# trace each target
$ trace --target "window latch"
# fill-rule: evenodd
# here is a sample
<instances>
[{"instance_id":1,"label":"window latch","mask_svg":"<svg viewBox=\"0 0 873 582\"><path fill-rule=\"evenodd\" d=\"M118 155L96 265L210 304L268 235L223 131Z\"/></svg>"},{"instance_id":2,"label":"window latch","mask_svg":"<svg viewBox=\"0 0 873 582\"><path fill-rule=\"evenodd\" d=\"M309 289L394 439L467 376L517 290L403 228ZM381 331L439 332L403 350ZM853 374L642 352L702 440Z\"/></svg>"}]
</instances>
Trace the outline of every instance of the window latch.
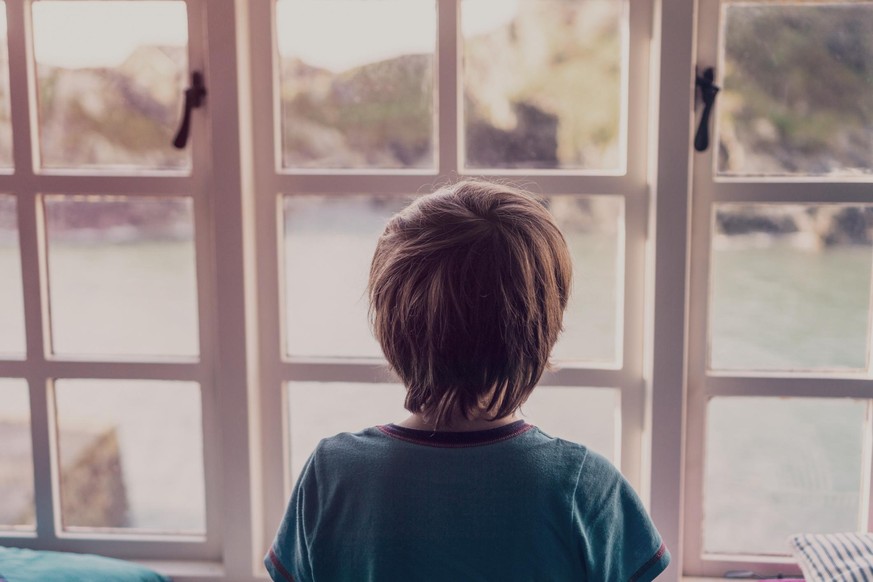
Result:
<instances>
[{"instance_id":1,"label":"window latch","mask_svg":"<svg viewBox=\"0 0 873 582\"><path fill-rule=\"evenodd\" d=\"M696 87L700 92L704 104L704 108L702 114L694 139L694 147L696 151L702 152L708 149L709 145L709 120L717 93L719 92L720 88L714 84L714 68L709 67L704 70L702 75L696 74Z\"/></svg>"},{"instance_id":2,"label":"window latch","mask_svg":"<svg viewBox=\"0 0 873 582\"><path fill-rule=\"evenodd\" d=\"M190 131L190 126L192 110L203 106L205 99L207 93L202 73L198 71L193 71L191 78L191 86L184 91L184 111L182 120L173 142L175 148L182 149L186 146Z\"/></svg>"}]
</instances>

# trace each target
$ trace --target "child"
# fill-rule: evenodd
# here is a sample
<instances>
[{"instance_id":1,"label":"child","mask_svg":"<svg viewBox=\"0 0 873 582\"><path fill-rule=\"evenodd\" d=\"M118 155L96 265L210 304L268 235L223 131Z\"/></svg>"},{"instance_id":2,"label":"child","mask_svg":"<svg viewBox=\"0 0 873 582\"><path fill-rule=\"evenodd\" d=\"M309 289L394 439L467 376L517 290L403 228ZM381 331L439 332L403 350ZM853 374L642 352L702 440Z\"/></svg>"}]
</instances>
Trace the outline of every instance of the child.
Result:
<instances>
[{"instance_id":1,"label":"child","mask_svg":"<svg viewBox=\"0 0 873 582\"><path fill-rule=\"evenodd\" d=\"M467 180L420 198L390 220L377 246L370 273L369 289L372 325L389 364L407 387L405 407L413 414L401 422L323 439L304 467L265 565L274 581L347 580L407 581L582 580L601 582L651 581L666 568L670 557L634 491L610 463L583 446L551 437L516 416L542 374L561 328L571 283L571 262L566 242L547 209L530 194L498 184Z\"/></svg>"}]
</instances>

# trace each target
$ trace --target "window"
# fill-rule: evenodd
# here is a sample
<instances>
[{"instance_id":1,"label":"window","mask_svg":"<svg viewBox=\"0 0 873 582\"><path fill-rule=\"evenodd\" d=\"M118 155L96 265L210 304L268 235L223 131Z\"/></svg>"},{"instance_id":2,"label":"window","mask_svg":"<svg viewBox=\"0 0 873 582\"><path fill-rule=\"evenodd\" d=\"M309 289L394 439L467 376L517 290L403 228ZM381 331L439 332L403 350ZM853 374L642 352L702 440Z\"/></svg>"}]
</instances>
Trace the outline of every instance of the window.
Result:
<instances>
[{"instance_id":1,"label":"window","mask_svg":"<svg viewBox=\"0 0 873 582\"><path fill-rule=\"evenodd\" d=\"M0 305L0 544L156 560L178 580L253 580L300 468L320 437L402 418L402 392L368 330L365 287L370 255L387 218L419 194L464 175L516 181L543 196L568 237L575 264L574 293L551 370L521 412L551 433L587 444L612 460L644 496L674 558L665 580L750 568L758 573L795 572L784 538L797 531L870 530L873 405L870 320L873 271L873 43L873 0L378 0L5 0L0 6ZM701 107L694 108L694 68L714 67L717 95L709 150L695 153L691 146ZM193 72L203 73L208 96L194 112L187 147L171 147Z\"/></svg>"},{"instance_id":2,"label":"window","mask_svg":"<svg viewBox=\"0 0 873 582\"><path fill-rule=\"evenodd\" d=\"M710 2L700 11L698 64L715 67L721 88L714 117L714 146L695 159L689 368L688 457L703 462L687 464L686 569L698 574L719 574L730 569L751 568L760 573L785 572L790 559L789 535L804 532L824 533L869 530L871 397L869 386L873 192L870 188L873 116L869 70L873 57L873 2Z\"/></svg>"},{"instance_id":3,"label":"window","mask_svg":"<svg viewBox=\"0 0 873 582\"><path fill-rule=\"evenodd\" d=\"M0 178L0 380L2 391L0 464L3 468L0 525L4 541L28 547L100 552L131 557L217 559L220 555L218 467L219 456L213 367L217 345L209 339L215 327L211 194L204 179L213 155L202 120L195 120L187 148L171 146L191 72L202 69L207 56L201 30L205 16L202 3L179 0L145 1L11 0L4 4L0 140L4 170Z\"/></svg>"},{"instance_id":4,"label":"window","mask_svg":"<svg viewBox=\"0 0 873 582\"><path fill-rule=\"evenodd\" d=\"M547 376L523 413L559 436L586 441L617 463L638 487L642 482L642 420L645 397L642 373L642 283L647 199L645 138L646 42L629 32L646 28L647 4L608 0L499 2L487 0L437 1L280 0L252 6L252 29L260 31L251 49L261 57L253 67L258 133L255 145L259 228L260 308L265 457L273 460L266 474L266 541L271 539L297 474L317 441L338 431L404 418L402 386L384 371L384 359L367 326L366 279L376 240L389 216L405 206L418 193L463 174L517 180L545 196L569 240L575 263L575 295L567 315L566 332L554 351L561 368Z\"/></svg>"}]
</instances>

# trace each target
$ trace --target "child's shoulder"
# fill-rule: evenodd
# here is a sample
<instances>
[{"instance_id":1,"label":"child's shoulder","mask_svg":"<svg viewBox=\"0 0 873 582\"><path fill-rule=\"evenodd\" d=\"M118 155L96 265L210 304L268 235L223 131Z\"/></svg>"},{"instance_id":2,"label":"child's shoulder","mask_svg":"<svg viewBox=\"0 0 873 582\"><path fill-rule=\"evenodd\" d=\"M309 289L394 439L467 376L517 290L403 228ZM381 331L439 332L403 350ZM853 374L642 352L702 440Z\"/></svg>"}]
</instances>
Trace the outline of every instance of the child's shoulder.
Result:
<instances>
[{"instance_id":1,"label":"child's shoulder","mask_svg":"<svg viewBox=\"0 0 873 582\"><path fill-rule=\"evenodd\" d=\"M541 445L556 462L560 462L563 467L575 467L579 472L580 479L593 480L601 480L605 482L616 480L622 478L620 470L604 455L582 444L552 436L542 430L530 431L536 434Z\"/></svg>"},{"instance_id":2,"label":"child's shoulder","mask_svg":"<svg viewBox=\"0 0 873 582\"><path fill-rule=\"evenodd\" d=\"M549 450L554 454L577 459L578 461L587 463L592 458L594 463L599 463L604 457L583 444L553 436L539 428L535 426L535 430L530 431L534 441L544 449Z\"/></svg>"},{"instance_id":3,"label":"child's shoulder","mask_svg":"<svg viewBox=\"0 0 873 582\"><path fill-rule=\"evenodd\" d=\"M321 439L315 450L315 453L327 455L340 454L348 452L357 452L362 448L368 448L378 443L379 439L379 429L376 427L369 427L355 432L343 432Z\"/></svg>"}]
</instances>

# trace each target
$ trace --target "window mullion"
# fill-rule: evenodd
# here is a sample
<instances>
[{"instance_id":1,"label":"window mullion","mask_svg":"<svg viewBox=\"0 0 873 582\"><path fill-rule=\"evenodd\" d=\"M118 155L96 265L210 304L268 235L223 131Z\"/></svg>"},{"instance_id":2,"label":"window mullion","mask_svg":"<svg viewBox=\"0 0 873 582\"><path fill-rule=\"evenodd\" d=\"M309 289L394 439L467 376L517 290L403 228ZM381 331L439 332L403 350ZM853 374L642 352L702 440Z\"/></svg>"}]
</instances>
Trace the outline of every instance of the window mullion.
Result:
<instances>
[{"instance_id":1,"label":"window mullion","mask_svg":"<svg viewBox=\"0 0 873 582\"><path fill-rule=\"evenodd\" d=\"M707 397L722 396L746 397L757 396L811 398L857 398L862 399L870 397L870 378L858 375L853 377L832 377L828 378L809 376L745 376L711 375L706 378Z\"/></svg>"},{"instance_id":2,"label":"window mullion","mask_svg":"<svg viewBox=\"0 0 873 582\"><path fill-rule=\"evenodd\" d=\"M189 176L173 176L87 175L83 173L41 173L37 175L25 173L21 175L16 167L16 173L11 176L0 176L0 185L9 184L8 189L25 189L43 193L63 193L67 195L90 194L118 196L144 194L150 197L173 197L191 193L194 188L192 180Z\"/></svg>"},{"instance_id":3,"label":"window mullion","mask_svg":"<svg viewBox=\"0 0 873 582\"><path fill-rule=\"evenodd\" d=\"M30 50L31 22L24 0L8 0L6 4L8 28L11 120L13 132L14 175L9 179L9 189L17 195L19 242L20 246L28 370L27 380L29 385L36 522L36 534L39 539L50 543L56 539L56 503L52 438L53 424L47 379L40 371L38 364L44 363L47 349L44 332L48 315L42 281L42 234L40 200L26 187L31 186L35 155L31 137L31 123L36 119L31 100Z\"/></svg>"},{"instance_id":4,"label":"window mullion","mask_svg":"<svg viewBox=\"0 0 873 582\"><path fill-rule=\"evenodd\" d=\"M873 184L869 181L847 182L815 180L793 180L789 179L776 182L761 180L753 182L739 181L729 181L709 182L708 188L713 201L738 203L757 202L789 203L793 204L816 203L870 203Z\"/></svg>"},{"instance_id":5,"label":"window mullion","mask_svg":"<svg viewBox=\"0 0 873 582\"><path fill-rule=\"evenodd\" d=\"M14 175L25 180L33 175L35 162L38 157L32 139L32 131L36 126L37 115L35 105L31 101L33 79L31 66L32 58L32 22L29 10L29 4L24 0L6 0L8 31L10 109L13 143Z\"/></svg>"},{"instance_id":6,"label":"window mullion","mask_svg":"<svg viewBox=\"0 0 873 582\"><path fill-rule=\"evenodd\" d=\"M52 437L54 417L45 378L35 375L27 377L30 393L31 431L34 479L34 506L36 518L36 535L43 543L50 544L56 540L57 518L56 512L59 506L55 501L60 498L55 494L57 480L54 474L54 454L55 448Z\"/></svg>"},{"instance_id":7,"label":"window mullion","mask_svg":"<svg viewBox=\"0 0 873 582\"><path fill-rule=\"evenodd\" d=\"M220 89L227 82L218 75L227 72L222 68L208 66L212 63L232 63L232 56L211 54L213 47L207 41L212 38L206 2L202 0L187 0L189 83L194 72L204 73L207 92L205 107L193 111L189 145L192 163L190 177L185 183L189 190L183 194L193 197L198 317L199 361L202 368L213 373L203 374L200 382L202 414L206 551L209 556L221 557L221 543L226 536L221 524L227 522L228 504L222 502L223 496L237 474L245 474L245 469L237 469L238 457L223 459L225 429L230 422L245 426L238 418L230 419L222 406L219 395L225 396L219 384L227 376L233 377L237 360L245 357L244 340L238 354L224 358L218 356L223 343L235 339L218 336L219 316L234 313L233 308L218 310L219 294L217 279L218 263L215 259L220 235L232 237L236 230L234 222L217 227L216 209L225 198L228 186L234 183L232 173L239 164L239 155L232 159L233 144L238 143L234 113L220 110L236 92ZM226 14L226 2L214 2L208 10ZM225 270L241 269L230 256L222 265ZM243 537L248 530L241 526L234 532ZM211 124L212 119L220 119L222 124ZM249 506L241 504L235 509L244 510ZM226 86L233 86L236 80L232 78ZM214 39L223 36L216 32ZM226 153L230 154L223 158L217 157ZM236 523L247 523L242 518ZM238 187L232 190L237 195Z\"/></svg>"},{"instance_id":8,"label":"window mullion","mask_svg":"<svg viewBox=\"0 0 873 582\"><path fill-rule=\"evenodd\" d=\"M41 267L44 254L39 250L42 242L38 197L29 197L18 201L18 211L25 324L27 343L28 382L30 393L31 429L34 476L34 491L36 518L36 531L39 539L50 542L56 538L57 509L56 480L54 473L54 445L52 437L54 430L53 408L47 383L48 378L44 374L45 353L48 349L44 334L48 316L41 278L46 271Z\"/></svg>"},{"instance_id":9,"label":"window mullion","mask_svg":"<svg viewBox=\"0 0 873 582\"><path fill-rule=\"evenodd\" d=\"M873 499L873 401L868 399L863 430L861 484L861 497L859 505L858 527L860 531L869 531L873 523L873 507L871 507Z\"/></svg>"},{"instance_id":10,"label":"window mullion","mask_svg":"<svg viewBox=\"0 0 873 582\"><path fill-rule=\"evenodd\" d=\"M645 289L646 235L649 208L647 192L645 196L625 197L624 228L620 237L622 268L617 269L617 275L622 278L615 287L623 296L623 313L617 314L622 330L623 345L620 349L623 375L621 409L621 469L638 491L647 492L648 480L643 477L642 452L646 426L645 421L647 400L651 398L651 392L647 391L643 382ZM635 164L634 158L629 158L629 164Z\"/></svg>"},{"instance_id":11,"label":"window mullion","mask_svg":"<svg viewBox=\"0 0 873 582\"><path fill-rule=\"evenodd\" d=\"M686 257L689 246L687 227L690 215L689 192L689 174L691 161L688 150L692 132L690 114L693 105L692 80L695 4L681 0L661 0L655 19L655 43L660 65L656 102L651 114L659 119L655 151L663 153L655 161L653 224L657 237L651 248L650 263L656 265L648 297L653 313L647 332L647 344L651 346L649 381L652 388L652 458L659 461L651 464L651 515L673 557L671 565L665 572L665 580L679 580L684 556L692 550L680 545L682 489L679 485L682 477L685 380L686 311L688 267Z\"/></svg>"},{"instance_id":12,"label":"window mullion","mask_svg":"<svg viewBox=\"0 0 873 582\"><path fill-rule=\"evenodd\" d=\"M241 160L252 152L245 148L240 119L240 68L237 59L246 59L247 53L239 50L237 19L242 12L233 0L189 0L191 13L192 63L205 62L209 92L205 121L195 126L194 177L197 188L195 196L199 219L198 246L198 280L200 285L201 351L203 363L212 369L212 379L203 386L208 544L221 557L227 577L240 578L251 576L253 553L258 553L254 502L259 497L253 486L252 472L257 463L252 457L250 421L249 383L255 378L249 356L251 326L246 325L246 277L244 250L247 246L245 222L250 219L245 204L246 197L252 194L246 182ZM194 42L201 42L206 36L205 58L198 60Z\"/></svg>"},{"instance_id":13,"label":"window mullion","mask_svg":"<svg viewBox=\"0 0 873 582\"><path fill-rule=\"evenodd\" d=\"M689 306L687 364L688 368L686 461L684 510L685 514L685 545L684 574L711 575L722 573L717 566L704 567L703 558L703 496L704 492L706 415L709 396L706 372L708 355L707 326L708 321L709 269L712 220L713 168L717 137L713 135L708 150L693 153L693 185L694 203L691 210ZM695 70L718 65L717 51L719 10L718 3L704 3L698 7ZM691 132L686 148L691 151L691 137L697 129L703 107L694 92Z\"/></svg>"},{"instance_id":14,"label":"window mullion","mask_svg":"<svg viewBox=\"0 0 873 582\"><path fill-rule=\"evenodd\" d=\"M281 298L281 277L279 257L281 209L279 193L292 193L302 176L278 176L279 157L277 128L281 119L276 82L278 63L275 24L275 1L243 2L250 53L244 69L248 68L250 85L247 89L250 100L255 225L254 244L256 251L251 259L256 260L256 292L253 296L257 330L259 389L252 405L259 420L259 449L262 460L260 474L261 496L255 495L253 502L261 520L260 527L254 531L252 542L256 554L265 551L275 534L280 517L285 510L289 452L283 430L286 407L283 398L282 356L283 352L282 333L283 310Z\"/></svg>"},{"instance_id":15,"label":"window mullion","mask_svg":"<svg viewBox=\"0 0 873 582\"><path fill-rule=\"evenodd\" d=\"M647 396L644 390L644 383L638 378L633 382L621 386L621 405L620 412L621 418L620 429L621 445L620 456L617 457L621 471L642 497L646 498L642 466L645 410Z\"/></svg>"},{"instance_id":16,"label":"window mullion","mask_svg":"<svg viewBox=\"0 0 873 582\"><path fill-rule=\"evenodd\" d=\"M629 15L626 37L623 41L627 55L622 82L622 95L626 102L624 106L625 113L622 117L625 121L626 127L621 128L624 142L621 147L626 153L626 175L633 183L640 184L647 183L648 158L655 153L649 151L650 107L649 97L652 65L650 51L651 43L654 0L645 1L631 0L626 5Z\"/></svg>"},{"instance_id":17,"label":"window mullion","mask_svg":"<svg viewBox=\"0 0 873 582\"><path fill-rule=\"evenodd\" d=\"M442 175L455 175L459 169L460 152L463 147L459 139L459 132L463 122L459 105L460 101L461 48L459 6L460 0L436 0L438 13L437 67L435 67L437 98L435 112L438 134L438 173Z\"/></svg>"}]
</instances>

